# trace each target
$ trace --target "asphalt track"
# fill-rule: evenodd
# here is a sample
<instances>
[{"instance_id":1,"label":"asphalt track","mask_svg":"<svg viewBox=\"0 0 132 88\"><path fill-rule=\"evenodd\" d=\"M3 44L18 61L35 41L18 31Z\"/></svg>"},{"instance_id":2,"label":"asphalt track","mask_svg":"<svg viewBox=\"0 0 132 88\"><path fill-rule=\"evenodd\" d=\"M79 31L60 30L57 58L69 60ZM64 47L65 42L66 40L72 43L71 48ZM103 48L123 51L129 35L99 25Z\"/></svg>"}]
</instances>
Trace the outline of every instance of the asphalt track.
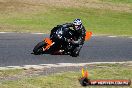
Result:
<instances>
[{"instance_id":1,"label":"asphalt track","mask_svg":"<svg viewBox=\"0 0 132 88\"><path fill-rule=\"evenodd\" d=\"M67 63L79 63L98 62L116 62L121 61L119 62L126 61L132 61L132 38L124 37L116 37L98 36L93 36L90 41L86 42L85 43L80 53L80 56L78 57L72 57L68 55L51 55L47 54L41 55L33 55L31 54L32 50L37 43L43 40L43 38L48 37L48 35L40 34L19 33L18 33L1 33L0 36L0 67L11 66L18 66L29 65L48 64Z\"/></svg>"}]
</instances>

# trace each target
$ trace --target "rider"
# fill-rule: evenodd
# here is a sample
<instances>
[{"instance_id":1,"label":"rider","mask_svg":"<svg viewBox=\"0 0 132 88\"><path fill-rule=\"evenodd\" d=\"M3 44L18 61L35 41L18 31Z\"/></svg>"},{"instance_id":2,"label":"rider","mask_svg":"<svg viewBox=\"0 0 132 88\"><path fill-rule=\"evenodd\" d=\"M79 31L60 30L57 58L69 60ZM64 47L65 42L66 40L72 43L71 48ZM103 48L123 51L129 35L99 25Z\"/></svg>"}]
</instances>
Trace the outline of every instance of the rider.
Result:
<instances>
[{"instance_id":1,"label":"rider","mask_svg":"<svg viewBox=\"0 0 132 88\"><path fill-rule=\"evenodd\" d=\"M67 42L71 42L73 44L78 46L76 47L74 47L73 50L76 50L79 55L79 52L83 45L84 44L86 31L85 28L82 23L81 19L78 18L74 20L73 23L67 23L60 25L57 26L61 26L65 28L69 28L72 27L73 28L75 33L76 39L71 41L72 40L67 40Z\"/></svg>"}]
</instances>

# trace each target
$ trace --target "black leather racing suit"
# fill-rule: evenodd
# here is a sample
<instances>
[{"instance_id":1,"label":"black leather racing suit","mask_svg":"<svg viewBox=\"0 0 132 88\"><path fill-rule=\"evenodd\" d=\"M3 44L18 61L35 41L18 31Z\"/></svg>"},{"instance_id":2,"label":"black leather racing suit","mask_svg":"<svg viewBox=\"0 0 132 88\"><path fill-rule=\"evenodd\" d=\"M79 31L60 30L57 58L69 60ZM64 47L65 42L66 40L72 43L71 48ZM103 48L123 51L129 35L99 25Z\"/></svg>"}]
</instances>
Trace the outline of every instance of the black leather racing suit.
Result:
<instances>
[{"instance_id":1,"label":"black leather racing suit","mask_svg":"<svg viewBox=\"0 0 132 88\"><path fill-rule=\"evenodd\" d=\"M75 49L79 51L80 51L80 50L82 47L84 43L85 39L86 31L84 26L82 24L82 28L80 30L76 31L75 30L75 35L76 39L71 42L75 45L77 46L72 49L74 50ZM74 27L73 23L64 23L66 24L59 25L57 26L61 26L67 28L73 27L72 28Z\"/></svg>"}]
</instances>

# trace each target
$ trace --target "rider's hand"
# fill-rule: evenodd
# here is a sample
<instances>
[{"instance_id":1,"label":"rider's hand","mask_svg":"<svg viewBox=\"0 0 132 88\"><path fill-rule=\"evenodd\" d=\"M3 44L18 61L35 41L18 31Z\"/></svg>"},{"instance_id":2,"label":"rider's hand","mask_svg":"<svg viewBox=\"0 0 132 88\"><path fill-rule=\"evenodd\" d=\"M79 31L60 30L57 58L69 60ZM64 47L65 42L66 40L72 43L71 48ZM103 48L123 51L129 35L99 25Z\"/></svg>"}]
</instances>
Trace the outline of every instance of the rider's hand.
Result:
<instances>
[{"instance_id":1,"label":"rider's hand","mask_svg":"<svg viewBox=\"0 0 132 88\"><path fill-rule=\"evenodd\" d=\"M77 45L80 43L77 41L72 40L71 43Z\"/></svg>"},{"instance_id":2,"label":"rider's hand","mask_svg":"<svg viewBox=\"0 0 132 88\"><path fill-rule=\"evenodd\" d=\"M76 42L73 40L70 42L73 44Z\"/></svg>"},{"instance_id":3,"label":"rider's hand","mask_svg":"<svg viewBox=\"0 0 132 88\"><path fill-rule=\"evenodd\" d=\"M71 42L71 39L67 39L67 42Z\"/></svg>"}]
</instances>

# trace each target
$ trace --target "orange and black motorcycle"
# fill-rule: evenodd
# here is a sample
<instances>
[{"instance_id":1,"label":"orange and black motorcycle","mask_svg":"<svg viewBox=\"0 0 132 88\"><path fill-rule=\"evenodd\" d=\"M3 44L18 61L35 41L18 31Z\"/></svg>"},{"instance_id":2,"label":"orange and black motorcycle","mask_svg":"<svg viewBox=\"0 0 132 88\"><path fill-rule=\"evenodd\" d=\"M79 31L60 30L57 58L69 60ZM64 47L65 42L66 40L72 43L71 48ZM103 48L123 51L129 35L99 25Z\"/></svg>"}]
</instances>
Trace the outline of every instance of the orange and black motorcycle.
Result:
<instances>
[{"instance_id":1,"label":"orange and black motorcycle","mask_svg":"<svg viewBox=\"0 0 132 88\"><path fill-rule=\"evenodd\" d=\"M76 55L75 51L71 50L76 46L71 43L66 41L67 40L71 40L76 38L75 35L74 31L75 33L75 31L70 29L66 29L62 27L54 27L51 31L50 38L46 38L41 42L40 42L35 46L33 50L33 54L37 55L49 53L47 54L68 54L75 57L79 55ZM86 32L85 40L89 40L92 34L92 32Z\"/></svg>"}]
</instances>

